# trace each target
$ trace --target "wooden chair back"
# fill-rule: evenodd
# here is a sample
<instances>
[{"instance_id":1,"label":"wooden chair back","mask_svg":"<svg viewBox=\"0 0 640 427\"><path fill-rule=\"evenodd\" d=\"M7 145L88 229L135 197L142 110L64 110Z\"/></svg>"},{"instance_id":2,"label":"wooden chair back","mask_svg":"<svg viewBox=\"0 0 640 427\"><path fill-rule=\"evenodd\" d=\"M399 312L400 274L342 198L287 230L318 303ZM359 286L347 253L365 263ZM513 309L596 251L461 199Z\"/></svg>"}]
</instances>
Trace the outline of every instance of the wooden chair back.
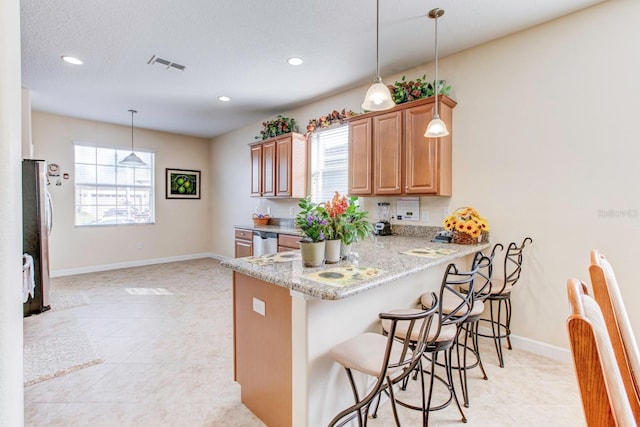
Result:
<instances>
[{"instance_id":1,"label":"wooden chair back","mask_svg":"<svg viewBox=\"0 0 640 427\"><path fill-rule=\"evenodd\" d=\"M611 340L618 365L620 369L627 394L636 420L640 424L640 363L640 357L635 337L628 317L623 299L612 266L603 255L594 249L590 254L591 264L589 269L594 298L601 308Z\"/></svg>"},{"instance_id":2,"label":"wooden chair back","mask_svg":"<svg viewBox=\"0 0 640 427\"><path fill-rule=\"evenodd\" d=\"M567 283L568 298L571 308L571 314L566 322L575 369L580 391L586 420L589 427L613 426L629 427L636 426L634 417L624 386L604 319L600 308L595 300L587 294L586 285L573 277Z\"/></svg>"}]
</instances>

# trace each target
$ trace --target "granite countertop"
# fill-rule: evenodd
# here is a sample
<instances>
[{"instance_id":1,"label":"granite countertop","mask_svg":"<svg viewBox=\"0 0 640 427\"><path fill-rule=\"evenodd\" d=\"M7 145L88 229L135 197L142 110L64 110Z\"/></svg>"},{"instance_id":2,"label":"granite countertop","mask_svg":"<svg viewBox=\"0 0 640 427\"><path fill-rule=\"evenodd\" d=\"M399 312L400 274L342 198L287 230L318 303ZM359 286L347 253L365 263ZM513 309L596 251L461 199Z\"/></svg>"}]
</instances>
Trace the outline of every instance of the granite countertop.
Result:
<instances>
[{"instance_id":1,"label":"granite countertop","mask_svg":"<svg viewBox=\"0 0 640 427\"><path fill-rule=\"evenodd\" d=\"M331 300L346 298L420 271L451 262L456 259L490 247L489 243L473 245L462 245L442 243L431 243L429 238L421 237L395 236L375 236L352 245L352 253L348 261L342 261L337 264L329 264L316 268L304 268L297 251L254 257L249 257L224 260L222 265L238 272L317 298ZM341 282L340 278L346 275L359 274L356 280ZM402 253L418 249L416 254L420 256ZM266 231L271 231L270 226L264 226ZM247 227L253 229L261 228Z\"/></svg>"},{"instance_id":2,"label":"granite countertop","mask_svg":"<svg viewBox=\"0 0 640 427\"><path fill-rule=\"evenodd\" d=\"M237 229L243 229L247 230L258 231L271 232L279 234L297 235L301 236L302 234L301 230L293 227L289 225L274 225L270 224L266 225L252 225L234 225L233 227Z\"/></svg>"}]
</instances>

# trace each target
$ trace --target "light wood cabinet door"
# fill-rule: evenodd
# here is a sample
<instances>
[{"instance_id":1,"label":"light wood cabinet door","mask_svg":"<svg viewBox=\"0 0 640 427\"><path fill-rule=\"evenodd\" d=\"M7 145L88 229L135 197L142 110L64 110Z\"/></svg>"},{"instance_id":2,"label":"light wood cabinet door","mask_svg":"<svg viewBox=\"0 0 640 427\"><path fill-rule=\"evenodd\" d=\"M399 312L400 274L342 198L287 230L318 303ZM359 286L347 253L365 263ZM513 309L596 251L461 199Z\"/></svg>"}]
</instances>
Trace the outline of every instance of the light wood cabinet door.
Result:
<instances>
[{"instance_id":1,"label":"light wood cabinet door","mask_svg":"<svg viewBox=\"0 0 640 427\"><path fill-rule=\"evenodd\" d=\"M369 112L349 120L349 194L358 195L389 196L416 195L431 195L452 196L452 112L457 103L446 96L438 97L440 118L445 122L450 132L449 136L433 139L425 138L424 133L428 124L432 117L435 98L431 97L398 105L391 110L382 112Z\"/></svg>"},{"instance_id":2,"label":"light wood cabinet door","mask_svg":"<svg viewBox=\"0 0 640 427\"><path fill-rule=\"evenodd\" d=\"M351 195L372 195L372 118L349 121L348 164L348 193Z\"/></svg>"},{"instance_id":3,"label":"light wood cabinet door","mask_svg":"<svg viewBox=\"0 0 640 427\"><path fill-rule=\"evenodd\" d=\"M254 145L250 146L251 152L251 191L250 195L253 197L258 197L262 195L262 144Z\"/></svg>"},{"instance_id":4,"label":"light wood cabinet door","mask_svg":"<svg viewBox=\"0 0 640 427\"><path fill-rule=\"evenodd\" d=\"M262 144L262 197L271 197L275 196L276 174L276 142L274 139L273 141L269 141Z\"/></svg>"},{"instance_id":5,"label":"light wood cabinet door","mask_svg":"<svg viewBox=\"0 0 640 427\"><path fill-rule=\"evenodd\" d=\"M235 258L245 257L253 255L253 244L251 240L235 239Z\"/></svg>"},{"instance_id":6,"label":"light wood cabinet door","mask_svg":"<svg viewBox=\"0 0 640 427\"><path fill-rule=\"evenodd\" d=\"M307 140L304 135L292 132L287 134L250 144L251 154L251 196L259 197L304 198L308 193L308 147Z\"/></svg>"},{"instance_id":7,"label":"light wood cabinet door","mask_svg":"<svg viewBox=\"0 0 640 427\"><path fill-rule=\"evenodd\" d=\"M290 251L300 249L300 244L299 242L301 238L300 236L289 235L283 234L278 234L278 252Z\"/></svg>"},{"instance_id":8,"label":"light wood cabinet door","mask_svg":"<svg viewBox=\"0 0 640 427\"><path fill-rule=\"evenodd\" d=\"M405 167L406 171L405 180L405 194L437 194L438 190L439 164L439 139L423 137L425 130L433 114L433 103L407 109L404 116L405 122L405 140L406 144Z\"/></svg>"},{"instance_id":9,"label":"light wood cabinet door","mask_svg":"<svg viewBox=\"0 0 640 427\"><path fill-rule=\"evenodd\" d=\"M373 174L374 178L374 183L373 192L377 195L395 195L402 194L403 158L402 121L402 111L397 111L373 117L373 124L374 170Z\"/></svg>"},{"instance_id":10,"label":"light wood cabinet door","mask_svg":"<svg viewBox=\"0 0 640 427\"><path fill-rule=\"evenodd\" d=\"M285 137L276 139L276 196L292 196L292 136L290 135Z\"/></svg>"}]
</instances>

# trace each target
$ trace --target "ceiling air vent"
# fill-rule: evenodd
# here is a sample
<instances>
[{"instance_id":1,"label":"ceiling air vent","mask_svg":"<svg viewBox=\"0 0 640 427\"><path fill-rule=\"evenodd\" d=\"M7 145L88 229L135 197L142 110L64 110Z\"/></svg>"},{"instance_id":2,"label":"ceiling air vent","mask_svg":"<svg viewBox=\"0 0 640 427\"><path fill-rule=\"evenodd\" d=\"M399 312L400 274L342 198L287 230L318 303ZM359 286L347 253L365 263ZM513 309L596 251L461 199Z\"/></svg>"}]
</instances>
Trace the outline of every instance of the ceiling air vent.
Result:
<instances>
[{"instance_id":1,"label":"ceiling air vent","mask_svg":"<svg viewBox=\"0 0 640 427\"><path fill-rule=\"evenodd\" d=\"M155 55L153 55L148 62L148 64L153 65L157 64L162 66L169 70L171 69L175 70L184 71L186 67L186 66L161 58L160 58Z\"/></svg>"}]
</instances>

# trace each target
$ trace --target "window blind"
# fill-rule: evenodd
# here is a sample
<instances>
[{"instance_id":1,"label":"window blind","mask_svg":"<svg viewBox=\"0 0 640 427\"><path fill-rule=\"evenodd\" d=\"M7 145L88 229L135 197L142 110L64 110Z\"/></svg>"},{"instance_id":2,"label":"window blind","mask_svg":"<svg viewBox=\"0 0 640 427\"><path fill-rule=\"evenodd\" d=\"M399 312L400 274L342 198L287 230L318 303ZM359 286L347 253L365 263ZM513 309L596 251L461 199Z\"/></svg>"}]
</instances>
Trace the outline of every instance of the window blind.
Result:
<instances>
[{"instance_id":1,"label":"window blind","mask_svg":"<svg viewBox=\"0 0 640 427\"><path fill-rule=\"evenodd\" d=\"M154 152L135 152L147 165L133 168L117 164L131 152L129 150L74 143L74 169L75 217L74 222L76 226L112 225L140 223L148 224L155 222L154 201Z\"/></svg>"},{"instance_id":2,"label":"window blind","mask_svg":"<svg viewBox=\"0 0 640 427\"><path fill-rule=\"evenodd\" d=\"M348 188L348 177L347 173L348 161L348 125L344 125L334 128L321 130L313 133L311 141L311 195L312 201L317 203L330 200L336 191L343 195L347 194Z\"/></svg>"}]
</instances>

